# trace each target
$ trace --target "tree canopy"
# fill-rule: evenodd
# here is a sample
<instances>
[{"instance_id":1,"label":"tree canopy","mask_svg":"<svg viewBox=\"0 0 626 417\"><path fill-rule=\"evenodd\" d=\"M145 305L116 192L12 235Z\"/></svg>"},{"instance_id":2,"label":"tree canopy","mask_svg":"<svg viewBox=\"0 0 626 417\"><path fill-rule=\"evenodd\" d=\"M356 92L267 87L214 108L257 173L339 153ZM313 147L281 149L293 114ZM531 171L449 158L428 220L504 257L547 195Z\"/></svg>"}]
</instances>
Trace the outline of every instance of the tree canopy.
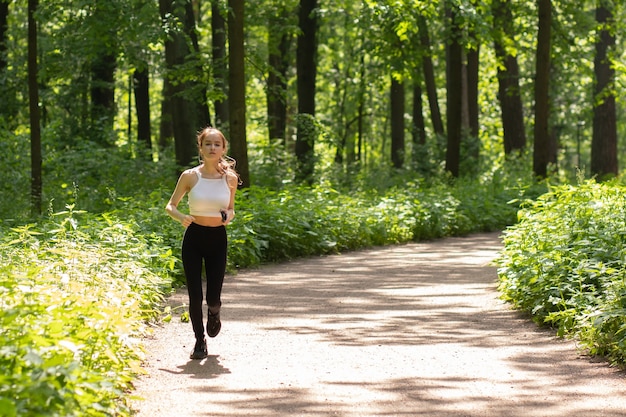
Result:
<instances>
[{"instance_id":1,"label":"tree canopy","mask_svg":"<svg viewBox=\"0 0 626 417\"><path fill-rule=\"evenodd\" d=\"M134 156L145 151L155 159L173 152L180 167L192 164L196 156L194 133L207 124L216 124L225 130L244 174L244 185L267 181L254 166L265 157L282 166L282 181L312 180L331 166L346 172L363 172L383 165L428 176L473 176L503 164L514 155L533 155L533 172L540 177L555 173L571 179L580 171L603 178L619 174L618 162L624 157L624 145L617 140L626 132L626 125L621 107L625 80L623 31L625 11L622 2L543 0L536 3L516 0L360 1L265 0L252 2L215 0L135 0L89 1L52 0L39 3L33 15L38 24L36 75L44 161L47 149L71 149L89 144L101 147L130 146ZM31 131L27 89L28 56L26 22L28 3L22 0L0 0L0 127L10 134Z\"/></svg>"}]
</instances>

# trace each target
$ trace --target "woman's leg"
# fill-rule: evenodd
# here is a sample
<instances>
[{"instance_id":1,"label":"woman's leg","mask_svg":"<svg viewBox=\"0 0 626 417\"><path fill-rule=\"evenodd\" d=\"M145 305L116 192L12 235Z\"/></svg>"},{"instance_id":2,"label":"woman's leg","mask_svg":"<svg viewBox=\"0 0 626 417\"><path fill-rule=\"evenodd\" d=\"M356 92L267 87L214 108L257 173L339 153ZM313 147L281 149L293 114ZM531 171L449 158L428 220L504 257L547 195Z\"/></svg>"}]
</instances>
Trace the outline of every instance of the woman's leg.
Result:
<instances>
[{"instance_id":1,"label":"woman's leg","mask_svg":"<svg viewBox=\"0 0 626 417\"><path fill-rule=\"evenodd\" d=\"M212 229L211 244L206 246L209 248L205 258L205 266L207 281L207 292L206 296L208 307L208 317L206 329L209 337L216 337L221 328L220 314L221 302L221 294L226 267L227 255L227 238L226 229L224 226Z\"/></svg>"},{"instance_id":2,"label":"woman's leg","mask_svg":"<svg viewBox=\"0 0 626 417\"><path fill-rule=\"evenodd\" d=\"M227 256L227 237L226 228L222 226L221 227L211 228L211 233L210 244L206 246L208 250L205 255L205 269L207 281L207 287L206 298L209 309L209 311L215 313L219 312L221 305L221 295L226 268Z\"/></svg>"},{"instance_id":3,"label":"woman's leg","mask_svg":"<svg viewBox=\"0 0 626 417\"><path fill-rule=\"evenodd\" d=\"M189 314L195 336L197 340L202 340L204 336L203 313L202 308L203 296L201 275L202 267L202 248L204 241L202 238L202 227L192 223L186 230L184 236L182 246L182 259L189 297Z\"/></svg>"}]
</instances>

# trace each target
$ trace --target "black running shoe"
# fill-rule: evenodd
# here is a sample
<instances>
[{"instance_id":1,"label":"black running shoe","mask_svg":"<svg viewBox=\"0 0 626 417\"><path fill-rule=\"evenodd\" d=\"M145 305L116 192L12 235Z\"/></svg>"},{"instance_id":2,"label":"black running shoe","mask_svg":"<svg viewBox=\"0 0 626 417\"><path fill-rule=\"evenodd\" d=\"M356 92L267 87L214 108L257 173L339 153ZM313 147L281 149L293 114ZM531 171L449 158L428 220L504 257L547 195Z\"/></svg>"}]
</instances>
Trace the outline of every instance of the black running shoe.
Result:
<instances>
[{"instance_id":1,"label":"black running shoe","mask_svg":"<svg viewBox=\"0 0 626 417\"><path fill-rule=\"evenodd\" d=\"M197 340L196 341L194 348L191 354L190 355L190 359L203 359L207 357L208 355L206 341L203 337L203 339Z\"/></svg>"},{"instance_id":2,"label":"black running shoe","mask_svg":"<svg viewBox=\"0 0 626 417\"><path fill-rule=\"evenodd\" d=\"M212 313L209 311L208 315L207 330L207 334L212 338L216 337L219 333L221 328L220 313Z\"/></svg>"}]
</instances>

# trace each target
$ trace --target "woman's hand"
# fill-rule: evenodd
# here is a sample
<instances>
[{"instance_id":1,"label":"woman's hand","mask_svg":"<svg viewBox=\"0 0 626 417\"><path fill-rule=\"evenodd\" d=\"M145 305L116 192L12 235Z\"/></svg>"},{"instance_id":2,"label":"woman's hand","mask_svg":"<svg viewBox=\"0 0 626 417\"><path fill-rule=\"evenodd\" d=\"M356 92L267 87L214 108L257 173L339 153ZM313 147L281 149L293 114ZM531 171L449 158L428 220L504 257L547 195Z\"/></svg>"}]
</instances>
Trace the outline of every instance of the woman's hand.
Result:
<instances>
[{"instance_id":1,"label":"woman's hand","mask_svg":"<svg viewBox=\"0 0 626 417\"><path fill-rule=\"evenodd\" d=\"M196 220L195 219L193 216L189 215L185 215L181 218L180 222L182 225L183 226L186 228L192 223Z\"/></svg>"},{"instance_id":2,"label":"woman's hand","mask_svg":"<svg viewBox=\"0 0 626 417\"><path fill-rule=\"evenodd\" d=\"M221 212L223 215L223 224L226 225L230 223L235 216L234 209L229 209L227 210L222 210Z\"/></svg>"}]
</instances>

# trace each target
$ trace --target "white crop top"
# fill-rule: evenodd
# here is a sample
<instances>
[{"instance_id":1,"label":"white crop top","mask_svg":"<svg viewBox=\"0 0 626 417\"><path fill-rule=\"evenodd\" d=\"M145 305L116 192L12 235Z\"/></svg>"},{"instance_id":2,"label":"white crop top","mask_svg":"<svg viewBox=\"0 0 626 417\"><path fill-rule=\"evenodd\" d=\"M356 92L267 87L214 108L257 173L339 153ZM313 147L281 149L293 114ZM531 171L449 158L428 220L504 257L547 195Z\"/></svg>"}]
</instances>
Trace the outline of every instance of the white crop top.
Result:
<instances>
[{"instance_id":1,"label":"white crop top","mask_svg":"<svg viewBox=\"0 0 626 417\"><path fill-rule=\"evenodd\" d=\"M209 217L221 217L220 210L226 210L230 202L231 191L226 180L226 175L222 175L222 177L217 179L211 179L203 178L201 174L198 170L194 170L198 178L197 182L191 189L188 194L188 202L190 215L204 216Z\"/></svg>"}]
</instances>

